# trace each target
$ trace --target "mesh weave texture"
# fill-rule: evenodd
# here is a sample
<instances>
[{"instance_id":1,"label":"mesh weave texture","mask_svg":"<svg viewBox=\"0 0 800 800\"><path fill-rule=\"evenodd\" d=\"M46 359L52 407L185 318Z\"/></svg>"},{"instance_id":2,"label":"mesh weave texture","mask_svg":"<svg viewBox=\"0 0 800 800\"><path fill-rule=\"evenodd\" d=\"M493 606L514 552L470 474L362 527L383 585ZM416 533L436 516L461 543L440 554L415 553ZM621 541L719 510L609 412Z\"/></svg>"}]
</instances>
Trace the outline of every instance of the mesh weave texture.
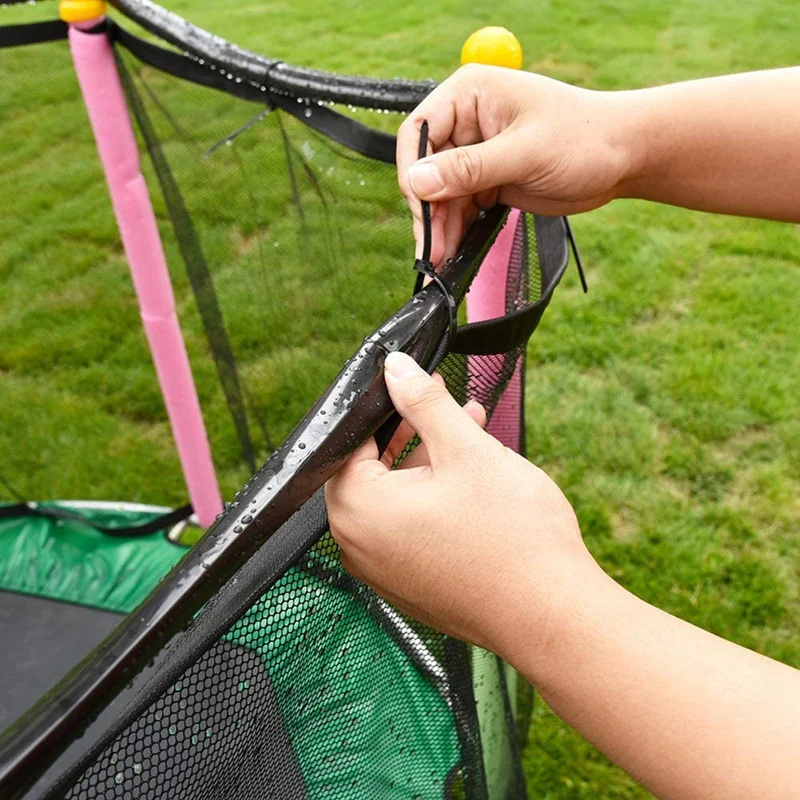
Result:
<instances>
[{"instance_id":1,"label":"mesh weave texture","mask_svg":"<svg viewBox=\"0 0 800 800\"><path fill-rule=\"evenodd\" d=\"M281 533L295 548L258 554L157 661L158 668L114 726L86 745L88 755L68 769L47 797L216 798L525 798L519 755L530 717L531 691L500 660L406 618L343 570L319 495L311 514L298 513ZM217 467L236 485L281 441L338 370L363 336L404 302L412 286L410 226L393 167L353 153L304 125L302 119L181 80L141 64L120 46L117 57L131 109L138 125L147 175L157 209ZM524 340L503 352L486 355L451 353L439 367L452 394L462 403L474 398L484 405L496 430L516 431L518 449L524 449L519 402L512 413L500 398L522 394ZM543 258L536 219L524 215L516 226L506 288L506 312L530 309L563 267L558 258ZM64 68L66 44L28 47L29 64L59 61L63 96L76 103L74 80ZM391 133L398 119L339 109ZM244 585L255 599L243 613L229 611ZM211 626L222 633L197 647ZM318 107L300 100L309 119ZM255 570L259 555L271 569ZM66 245L55 230L53 248ZM182 664L177 680L169 668Z\"/></svg>"}]
</instances>

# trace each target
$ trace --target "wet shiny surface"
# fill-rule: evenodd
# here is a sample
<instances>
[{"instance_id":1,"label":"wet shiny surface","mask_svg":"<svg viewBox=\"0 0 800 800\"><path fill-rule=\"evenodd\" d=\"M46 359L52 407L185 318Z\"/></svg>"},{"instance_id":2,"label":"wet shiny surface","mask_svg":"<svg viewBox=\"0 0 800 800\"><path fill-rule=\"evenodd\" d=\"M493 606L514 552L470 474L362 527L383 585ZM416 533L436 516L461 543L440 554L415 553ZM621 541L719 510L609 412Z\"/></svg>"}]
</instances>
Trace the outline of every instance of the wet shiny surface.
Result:
<instances>
[{"instance_id":1,"label":"wet shiny surface","mask_svg":"<svg viewBox=\"0 0 800 800\"><path fill-rule=\"evenodd\" d=\"M433 81L382 80L350 76L342 76L294 66L250 52L204 30L149 0L111 0L111 4L147 30L207 63L221 67L231 72L231 79L247 79L272 91L294 95L305 98L356 105L360 107L410 112L434 87Z\"/></svg>"},{"instance_id":2,"label":"wet shiny surface","mask_svg":"<svg viewBox=\"0 0 800 800\"><path fill-rule=\"evenodd\" d=\"M404 351L424 365L433 357L449 321L448 300L436 285L428 285L366 339L326 391L283 444L235 497L202 538L145 600L88 658L4 734L0 746L0 798L21 797L28 786L132 679L171 640L281 525L332 476L341 462L380 427L394 412L383 378L383 364L389 351ZM443 267L439 276L460 303L485 254L505 220L506 209L498 208L486 213L470 230L457 257Z\"/></svg>"}]
</instances>

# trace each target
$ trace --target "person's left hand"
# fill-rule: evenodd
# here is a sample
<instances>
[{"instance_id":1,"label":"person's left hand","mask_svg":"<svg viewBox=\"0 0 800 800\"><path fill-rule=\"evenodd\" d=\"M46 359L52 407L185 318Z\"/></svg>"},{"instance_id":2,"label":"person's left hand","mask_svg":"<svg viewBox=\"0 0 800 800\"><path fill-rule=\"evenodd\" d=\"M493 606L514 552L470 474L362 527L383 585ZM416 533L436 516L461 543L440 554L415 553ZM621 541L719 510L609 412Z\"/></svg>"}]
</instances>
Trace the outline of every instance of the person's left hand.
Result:
<instances>
[{"instance_id":1,"label":"person's left hand","mask_svg":"<svg viewBox=\"0 0 800 800\"><path fill-rule=\"evenodd\" d=\"M560 490L545 473L482 430L486 416L481 406L472 402L462 409L441 383L428 376L409 356L393 352L386 361L386 382L396 408L405 420L386 454L380 459L374 439L362 446L327 484L326 493L331 531L341 547L344 567L405 613L444 632L486 647L511 660L524 638L527 648L555 622L553 612L569 601L586 569L599 570L583 544L573 510ZM416 430L422 442L397 470L391 470L392 463ZM520 634L532 625L536 628L529 638Z\"/></svg>"}]
</instances>

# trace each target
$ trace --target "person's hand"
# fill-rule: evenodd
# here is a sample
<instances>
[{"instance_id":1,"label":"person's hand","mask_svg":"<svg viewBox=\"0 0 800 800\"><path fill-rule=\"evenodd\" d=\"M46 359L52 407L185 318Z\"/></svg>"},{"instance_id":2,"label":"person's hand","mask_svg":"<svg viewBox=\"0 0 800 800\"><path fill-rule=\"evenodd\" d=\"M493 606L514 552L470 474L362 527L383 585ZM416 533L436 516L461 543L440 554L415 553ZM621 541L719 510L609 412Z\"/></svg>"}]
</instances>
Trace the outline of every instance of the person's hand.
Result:
<instances>
[{"instance_id":1,"label":"person's hand","mask_svg":"<svg viewBox=\"0 0 800 800\"><path fill-rule=\"evenodd\" d=\"M584 547L575 515L563 494L544 473L482 431L483 410L473 403L462 410L440 383L426 374L406 355L394 352L386 360L386 380L394 405L406 421L385 457L379 460L375 442L364 445L327 484L326 494L332 533L342 548L342 565L402 611L446 633L473 642L500 655L534 685L552 710L659 797L696 798L800 797L800 769L793 755L800 740L800 676L797 671L727 642L652 607L624 590L603 572ZM423 441L401 468L391 471L391 463L415 430Z\"/></svg>"},{"instance_id":2,"label":"person's hand","mask_svg":"<svg viewBox=\"0 0 800 800\"><path fill-rule=\"evenodd\" d=\"M620 107L628 93L597 92L575 87L535 74L495 67L468 65L458 70L431 93L407 118L398 131L397 146L398 183L415 216L415 234L419 250L421 235L420 199L433 202L433 263L454 255L465 229L479 211L500 202L527 211L551 216L590 210L614 199L632 167L632 156L622 122L627 117ZM429 151L434 154L418 162L420 127L426 118L429 126Z\"/></svg>"},{"instance_id":3,"label":"person's hand","mask_svg":"<svg viewBox=\"0 0 800 800\"><path fill-rule=\"evenodd\" d=\"M534 623L542 633L551 610L589 564L597 568L583 544L575 515L563 494L546 474L481 429L486 415L476 402L461 408L440 382L426 374L409 356L395 352L386 359L386 382L393 401L404 421L387 453L380 460L374 440L364 445L327 484L326 492L331 532L342 548L342 563L353 576L368 584L402 611L442 631L496 651L510 660L522 640L519 632ZM391 464L416 430L422 441L398 470L391 470Z\"/></svg>"}]
</instances>

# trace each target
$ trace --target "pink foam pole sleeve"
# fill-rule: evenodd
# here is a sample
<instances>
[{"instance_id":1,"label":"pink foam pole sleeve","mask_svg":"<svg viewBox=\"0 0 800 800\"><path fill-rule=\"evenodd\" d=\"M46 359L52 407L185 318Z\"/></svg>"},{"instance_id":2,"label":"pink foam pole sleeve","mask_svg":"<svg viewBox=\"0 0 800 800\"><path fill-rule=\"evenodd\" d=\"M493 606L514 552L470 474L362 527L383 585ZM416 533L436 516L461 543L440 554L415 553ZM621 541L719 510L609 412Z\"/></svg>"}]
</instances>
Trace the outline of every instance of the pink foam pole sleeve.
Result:
<instances>
[{"instance_id":1,"label":"pink foam pole sleeve","mask_svg":"<svg viewBox=\"0 0 800 800\"><path fill-rule=\"evenodd\" d=\"M88 33L73 25L68 32L72 57L105 174L124 249L130 268L144 327L167 410L190 498L201 525L208 526L222 509L222 501L188 357L177 317L171 282L155 216L140 166L139 152L111 44L104 33Z\"/></svg>"},{"instance_id":2,"label":"pink foam pole sleeve","mask_svg":"<svg viewBox=\"0 0 800 800\"><path fill-rule=\"evenodd\" d=\"M521 219L520 211L511 209L506 223L486 257L466 297L467 318L469 322L476 322L503 316L506 312L506 288L509 265L517 226ZM520 453L524 434L521 429L522 377L522 362L519 361L487 427L488 431L508 447ZM470 357L469 366L472 382L476 383L481 374L490 379L496 377L498 371L479 357Z\"/></svg>"}]
</instances>

